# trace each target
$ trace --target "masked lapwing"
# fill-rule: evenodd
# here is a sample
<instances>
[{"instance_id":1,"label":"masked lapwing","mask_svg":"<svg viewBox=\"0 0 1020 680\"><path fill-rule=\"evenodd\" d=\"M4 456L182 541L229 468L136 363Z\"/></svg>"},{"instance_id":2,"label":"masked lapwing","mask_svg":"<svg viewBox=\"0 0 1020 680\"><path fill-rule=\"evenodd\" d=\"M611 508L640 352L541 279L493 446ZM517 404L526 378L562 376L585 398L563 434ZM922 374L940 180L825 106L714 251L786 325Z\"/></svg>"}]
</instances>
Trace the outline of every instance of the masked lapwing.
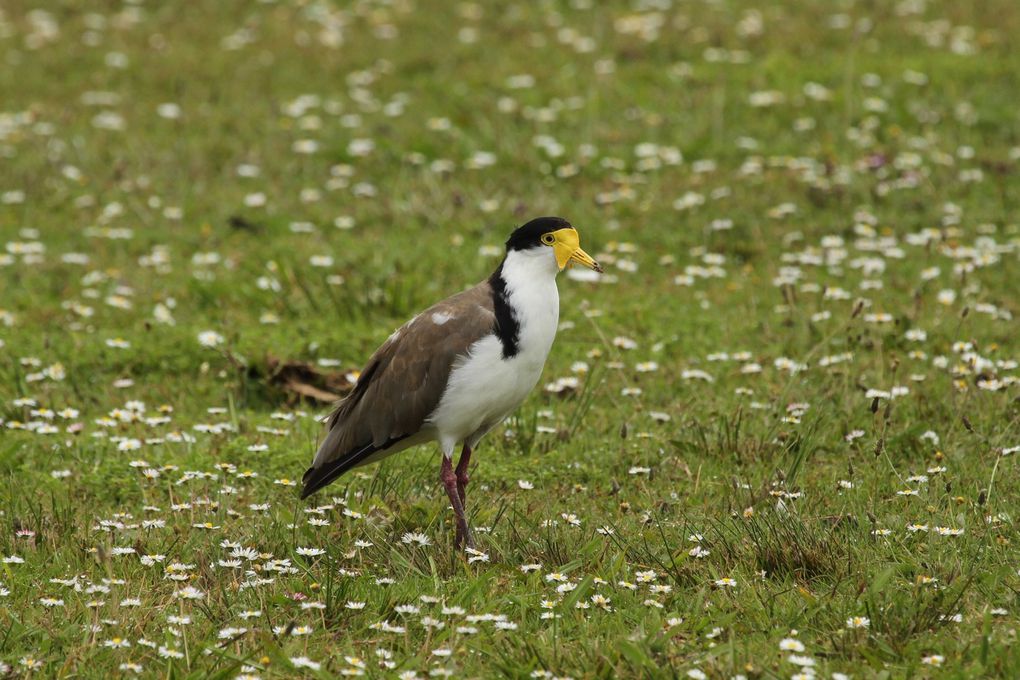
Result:
<instances>
[{"instance_id":1,"label":"masked lapwing","mask_svg":"<svg viewBox=\"0 0 1020 680\"><path fill-rule=\"evenodd\" d=\"M507 241L505 258L487 279L426 309L392 333L370 358L351 392L338 405L327 421L328 431L303 479L302 499L331 483L346 472L422 443L438 441L442 454L440 478L456 516L456 545L474 546L464 510L471 452L482 437L516 409L538 382L558 328L559 300L555 276L569 264L578 263L599 272L602 268L580 247L578 232L563 218L543 216L515 229ZM452 460L458 443L464 447L455 469Z\"/></svg>"}]
</instances>

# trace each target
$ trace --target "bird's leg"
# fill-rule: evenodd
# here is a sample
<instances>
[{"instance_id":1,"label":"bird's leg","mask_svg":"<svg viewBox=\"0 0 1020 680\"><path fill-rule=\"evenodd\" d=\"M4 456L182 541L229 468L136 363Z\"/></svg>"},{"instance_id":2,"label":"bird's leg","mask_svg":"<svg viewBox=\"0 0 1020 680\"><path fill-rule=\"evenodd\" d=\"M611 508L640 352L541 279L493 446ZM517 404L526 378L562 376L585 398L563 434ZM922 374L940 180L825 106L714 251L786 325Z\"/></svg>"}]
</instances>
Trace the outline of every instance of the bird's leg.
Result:
<instances>
[{"instance_id":1,"label":"bird's leg","mask_svg":"<svg viewBox=\"0 0 1020 680\"><path fill-rule=\"evenodd\" d=\"M456 533L455 544L458 549L466 543L467 547L473 548L474 544L470 532L462 503L458 492L457 475L452 466L451 458L443 453L442 458L440 477L455 513L456 523Z\"/></svg>"},{"instance_id":2,"label":"bird's leg","mask_svg":"<svg viewBox=\"0 0 1020 680\"><path fill-rule=\"evenodd\" d=\"M472 449L465 443L462 450L461 456L456 468L457 484L458 493L462 504L466 509L466 490L469 480L468 469L472 452Z\"/></svg>"}]
</instances>

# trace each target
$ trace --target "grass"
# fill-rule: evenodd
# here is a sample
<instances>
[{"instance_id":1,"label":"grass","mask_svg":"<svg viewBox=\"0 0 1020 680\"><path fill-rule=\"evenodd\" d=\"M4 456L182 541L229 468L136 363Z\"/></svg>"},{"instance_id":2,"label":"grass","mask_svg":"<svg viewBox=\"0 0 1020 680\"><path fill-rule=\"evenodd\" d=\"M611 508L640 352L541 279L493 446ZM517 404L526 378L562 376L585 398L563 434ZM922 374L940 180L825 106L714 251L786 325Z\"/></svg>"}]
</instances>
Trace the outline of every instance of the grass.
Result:
<instances>
[{"instance_id":1,"label":"grass","mask_svg":"<svg viewBox=\"0 0 1020 680\"><path fill-rule=\"evenodd\" d=\"M330 2L58 3L46 10L15 0L0 11L0 308L0 666L16 676L217 678L298 676L633 677L1014 677L1020 664L1016 637L1020 564L1015 525L1018 500L1017 295L1020 122L1017 117L1020 11L1013 2L654 2L436 3ZM578 226L584 246L610 270L598 284L560 277L562 325L542 383L576 376L577 389L537 392L479 448L468 499L483 555L457 554L434 449L415 450L347 476L305 503L294 486L314 452L326 404L303 402L269 381L271 357L310 363L322 371L354 371L391 330L420 308L489 274L512 227L541 214L562 214Z\"/></svg>"}]
</instances>

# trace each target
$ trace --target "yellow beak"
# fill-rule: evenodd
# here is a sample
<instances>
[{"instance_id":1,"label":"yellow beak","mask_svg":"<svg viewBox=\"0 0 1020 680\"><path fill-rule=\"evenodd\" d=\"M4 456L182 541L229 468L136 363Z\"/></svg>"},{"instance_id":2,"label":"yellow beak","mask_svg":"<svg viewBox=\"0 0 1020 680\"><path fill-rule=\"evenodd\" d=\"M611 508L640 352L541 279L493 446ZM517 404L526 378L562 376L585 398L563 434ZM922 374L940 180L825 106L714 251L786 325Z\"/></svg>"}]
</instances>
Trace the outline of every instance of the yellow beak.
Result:
<instances>
[{"instance_id":1,"label":"yellow beak","mask_svg":"<svg viewBox=\"0 0 1020 680\"><path fill-rule=\"evenodd\" d=\"M579 236L576 230L572 228L565 228L551 232L555 240L552 245L558 266L562 270L571 263L575 262L601 273L603 269L593 258L580 248L579 241Z\"/></svg>"}]
</instances>

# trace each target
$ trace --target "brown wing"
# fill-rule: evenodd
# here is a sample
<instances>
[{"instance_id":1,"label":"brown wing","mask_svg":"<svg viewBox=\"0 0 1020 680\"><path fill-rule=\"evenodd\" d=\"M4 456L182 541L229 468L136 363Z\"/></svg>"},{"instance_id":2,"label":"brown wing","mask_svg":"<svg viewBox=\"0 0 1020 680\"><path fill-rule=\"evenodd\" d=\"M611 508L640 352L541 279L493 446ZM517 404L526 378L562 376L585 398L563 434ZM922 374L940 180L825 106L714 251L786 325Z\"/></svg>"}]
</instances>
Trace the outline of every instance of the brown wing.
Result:
<instances>
[{"instance_id":1,"label":"brown wing","mask_svg":"<svg viewBox=\"0 0 1020 680\"><path fill-rule=\"evenodd\" d=\"M465 355L473 343L492 332L495 321L492 290L487 280L429 308L397 330L370 358L351 393L340 402L328 421L328 432L303 480L303 498L326 485L373 454L419 432L426 419L439 404L455 360Z\"/></svg>"}]
</instances>

